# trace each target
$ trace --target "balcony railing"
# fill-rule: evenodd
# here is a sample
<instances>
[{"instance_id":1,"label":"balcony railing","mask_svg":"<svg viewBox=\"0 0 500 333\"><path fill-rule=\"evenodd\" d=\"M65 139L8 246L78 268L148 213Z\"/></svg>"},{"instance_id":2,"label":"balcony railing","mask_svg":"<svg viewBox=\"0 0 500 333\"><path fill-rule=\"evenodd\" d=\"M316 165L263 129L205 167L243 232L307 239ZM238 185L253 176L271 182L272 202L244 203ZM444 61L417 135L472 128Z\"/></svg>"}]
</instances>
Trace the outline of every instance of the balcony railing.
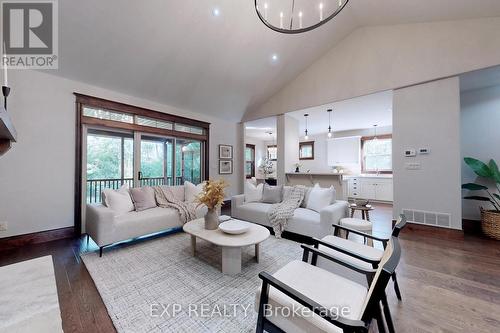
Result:
<instances>
[{"instance_id":1,"label":"balcony railing","mask_svg":"<svg viewBox=\"0 0 500 333\"><path fill-rule=\"evenodd\" d=\"M99 179L87 180L87 191L86 199L87 203L99 203L102 201L101 194L105 188L116 189L120 188L123 184L127 184L130 187L134 187L133 180L132 178L127 178L123 179ZM152 186L169 185L173 185L172 181L174 177L157 177L155 178L141 178L140 182L142 186ZM186 180L197 184L201 182L201 180L198 176L192 179L184 177L175 177L175 185L183 185Z\"/></svg>"}]
</instances>

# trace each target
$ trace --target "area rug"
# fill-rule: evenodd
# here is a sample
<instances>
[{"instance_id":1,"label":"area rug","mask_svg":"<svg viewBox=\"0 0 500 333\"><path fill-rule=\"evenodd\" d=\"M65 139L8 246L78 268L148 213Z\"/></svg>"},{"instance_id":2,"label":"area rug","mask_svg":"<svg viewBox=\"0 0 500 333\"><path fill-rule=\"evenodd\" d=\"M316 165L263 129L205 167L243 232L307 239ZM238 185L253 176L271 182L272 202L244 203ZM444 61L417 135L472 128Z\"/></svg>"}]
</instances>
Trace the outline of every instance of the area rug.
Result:
<instances>
[{"instance_id":1,"label":"area rug","mask_svg":"<svg viewBox=\"0 0 500 333\"><path fill-rule=\"evenodd\" d=\"M168 236L110 249L100 258L97 253L87 253L82 255L83 260L94 281L117 331L126 332L254 332L257 318L254 306L256 292L262 283L257 274L263 271L273 273L290 261L301 258L302 251L299 243L284 239L277 239L272 236L261 244L259 263L255 262L253 245L244 249L242 255L242 272L234 276L224 275L221 271L221 251L219 247L198 239L196 257L192 256L190 250L190 236L181 232Z\"/></svg>"},{"instance_id":2,"label":"area rug","mask_svg":"<svg viewBox=\"0 0 500 333\"><path fill-rule=\"evenodd\" d=\"M0 268L0 332L33 332L48 333L63 332L54 271L52 258L50 255L1 267Z\"/></svg>"}]
</instances>

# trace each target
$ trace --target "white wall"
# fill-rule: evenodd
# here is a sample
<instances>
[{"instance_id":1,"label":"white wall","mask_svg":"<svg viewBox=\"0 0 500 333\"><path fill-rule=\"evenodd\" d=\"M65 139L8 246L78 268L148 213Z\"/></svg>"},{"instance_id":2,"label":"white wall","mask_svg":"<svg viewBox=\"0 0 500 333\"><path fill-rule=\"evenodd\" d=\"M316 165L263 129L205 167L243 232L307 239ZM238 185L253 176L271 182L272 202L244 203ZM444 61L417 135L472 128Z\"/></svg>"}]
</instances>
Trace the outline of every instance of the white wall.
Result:
<instances>
[{"instance_id":1,"label":"white wall","mask_svg":"<svg viewBox=\"0 0 500 333\"><path fill-rule=\"evenodd\" d=\"M451 214L452 228L458 229L462 228L460 157L460 112L459 81L457 77L446 79L395 90L393 104L393 154L394 188L394 215L401 213L402 209L412 209ZM418 149L423 147L430 148L431 154L408 158L403 156L404 150L410 148ZM404 165L409 162L421 164L421 170L408 170Z\"/></svg>"},{"instance_id":2,"label":"white wall","mask_svg":"<svg viewBox=\"0 0 500 333\"><path fill-rule=\"evenodd\" d=\"M294 171L294 164L299 162L299 138L297 134L299 130L299 122L294 118L287 115L281 115L277 117L277 145L278 149L277 170L277 178L278 184L286 184L286 173Z\"/></svg>"},{"instance_id":3,"label":"white wall","mask_svg":"<svg viewBox=\"0 0 500 333\"><path fill-rule=\"evenodd\" d=\"M327 133L310 136L308 141L314 141L314 160L301 160L300 163L302 166L301 171L305 172L309 170L312 172L330 172L331 168L327 162L328 153L327 152ZM333 134L335 138L358 136L370 136L374 134L373 129L357 129L359 130L340 131ZM351 174L357 174L361 173L361 164L360 163L356 164L341 165L346 173ZM392 134L392 127L389 126L385 127L381 127L377 129L377 135Z\"/></svg>"},{"instance_id":4,"label":"white wall","mask_svg":"<svg viewBox=\"0 0 500 333\"><path fill-rule=\"evenodd\" d=\"M9 104L9 112L18 133L18 141L9 152L0 158L0 221L7 221L9 226L8 232L0 233L0 237L4 237L65 227L73 226L74 203L75 117L75 98L72 92L78 92L169 113L211 122L210 153L210 177L218 178L218 144L230 144L234 146L236 157L242 154L237 124L165 105L154 103L97 87L35 71L18 70L9 72L10 84L12 88ZM235 157L234 173L224 177L231 185L226 196L241 192L241 161Z\"/></svg>"},{"instance_id":5,"label":"white wall","mask_svg":"<svg viewBox=\"0 0 500 333\"><path fill-rule=\"evenodd\" d=\"M463 162L463 157L473 157L486 162L493 158L497 163L500 163L500 86L492 87L465 92L461 94L461 140L462 146L461 150L462 162L462 183L475 182L481 183L495 190L495 184L482 179L478 179L474 172ZM487 207L491 207L487 204L474 201L464 200L462 207L463 218L480 220L480 206ZM463 194L468 194L464 190Z\"/></svg>"},{"instance_id":6,"label":"white wall","mask_svg":"<svg viewBox=\"0 0 500 333\"><path fill-rule=\"evenodd\" d=\"M386 90L404 87L414 84L451 76L478 69L500 64L500 18L491 18L382 26L370 26L357 29L330 50L262 105L249 109L245 115L244 120L249 120L271 116Z\"/></svg>"}]
</instances>

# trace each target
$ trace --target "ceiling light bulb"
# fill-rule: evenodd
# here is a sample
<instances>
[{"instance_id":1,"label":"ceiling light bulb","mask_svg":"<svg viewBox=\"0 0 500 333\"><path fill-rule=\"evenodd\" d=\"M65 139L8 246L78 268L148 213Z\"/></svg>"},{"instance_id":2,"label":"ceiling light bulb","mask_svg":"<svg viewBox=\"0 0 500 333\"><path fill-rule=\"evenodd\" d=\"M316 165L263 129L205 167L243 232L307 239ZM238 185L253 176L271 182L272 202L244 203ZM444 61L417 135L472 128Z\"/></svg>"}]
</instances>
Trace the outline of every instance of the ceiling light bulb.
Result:
<instances>
[{"instance_id":1,"label":"ceiling light bulb","mask_svg":"<svg viewBox=\"0 0 500 333\"><path fill-rule=\"evenodd\" d=\"M213 15L215 16L219 16L220 14L220 12L218 8L214 8L213 11Z\"/></svg>"},{"instance_id":2,"label":"ceiling light bulb","mask_svg":"<svg viewBox=\"0 0 500 333\"><path fill-rule=\"evenodd\" d=\"M277 61L278 59L278 58L277 54L273 54L271 58L272 58L273 61Z\"/></svg>"},{"instance_id":3,"label":"ceiling light bulb","mask_svg":"<svg viewBox=\"0 0 500 333\"><path fill-rule=\"evenodd\" d=\"M319 9L323 9L323 3L320 3L319 5Z\"/></svg>"},{"instance_id":4,"label":"ceiling light bulb","mask_svg":"<svg viewBox=\"0 0 500 333\"><path fill-rule=\"evenodd\" d=\"M280 12L280 18L283 18L284 15L283 12Z\"/></svg>"},{"instance_id":5,"label":"ceiling light bulb","mask_svg":"<svg viewBox=\"0 0 500 333\"><path fill-rule=\"evenodd\" d=\"M309 139L308 135L305 135L304 139L307 140Z\"/></svg>"},{"instance_id":6,"label":"ceiling light bulb","mask_svg":"<svg viewBox=\"0 0 500 333\"><path fill-rule=\"evenodd\" d=\"M304 14L300 11L298 15L300 16L298 17L302 17L303 15Z\"/></svg>"},{"instance_id":7,"label":"ceiling light bulb","mask_svg":"<svg viewBox=\"0 0 500 333\"><path fill-rule=\"evenodd\" d=\"M327 134L328 138L330 138L332 137L332 133L330 132L328 132L328 136Z\"/></svg>"},{"instance_id":8,"label":"ceiling light bulb","mask_svg":"<svg viewBox=\"0 0 500 333\"><path fill-rule=\"evenodd\" d=\"M265 10L266 9L268 8L268 4L266 2L264 5Z\"/></svg>"}]
</instances>

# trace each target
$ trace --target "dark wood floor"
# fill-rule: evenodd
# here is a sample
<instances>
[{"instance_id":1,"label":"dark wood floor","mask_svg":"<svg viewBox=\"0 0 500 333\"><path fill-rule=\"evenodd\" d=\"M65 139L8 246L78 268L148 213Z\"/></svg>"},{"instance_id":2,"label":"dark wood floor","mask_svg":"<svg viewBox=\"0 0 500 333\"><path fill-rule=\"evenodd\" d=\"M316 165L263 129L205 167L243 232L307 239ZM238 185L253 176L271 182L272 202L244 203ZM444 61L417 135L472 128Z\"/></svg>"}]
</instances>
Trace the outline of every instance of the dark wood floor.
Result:
<instances>
[{"instance_id":1,"label":"dark wood floor","mask_svg":"<svg viewBox=\"0 0 500 333\"><path fill-rule=\"evenodd\" d=\"M497 332L500 325L500 242L487 239L477 235L464 235L458 232L441 229L430 229L411 225L400 235L403 254L398 271L404 302L398 302L391 287L387 290L397 332ZM103 303L91 278L79 256L82 251L86 251L86 243L78 239L67 239L0 252L0 266L46 255L53 255L64 332L115 332L114 328ZM392 208L388 205L378 205L371 216L375 233L386 234L390 227L392 216Z\"/></svg>"}]
</instances>

